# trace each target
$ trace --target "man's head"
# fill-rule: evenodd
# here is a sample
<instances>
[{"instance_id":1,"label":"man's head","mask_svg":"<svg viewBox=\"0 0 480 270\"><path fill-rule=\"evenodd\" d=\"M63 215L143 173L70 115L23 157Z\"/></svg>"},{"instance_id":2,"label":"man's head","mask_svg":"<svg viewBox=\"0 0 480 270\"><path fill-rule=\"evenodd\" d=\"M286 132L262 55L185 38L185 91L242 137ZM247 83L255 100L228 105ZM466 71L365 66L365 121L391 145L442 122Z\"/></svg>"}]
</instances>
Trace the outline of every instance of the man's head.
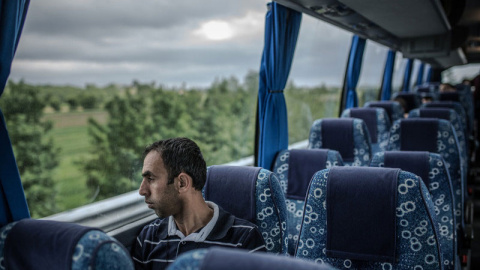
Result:
<instances>
[{"instance_id":1,"label":"man's head","mask_svg":"<svg viewBox=\"0 0 480 270\"><path fill-rule=\"evenodd\" d=\"M179 175L182 171L187 174L193 179L193 185L196 190L201 190L205 184L206 178L206 164L199 147L195 142L187 138L173 138L155 142L146 148L144 152L144 158L152 151L155 151L159 153L161 158L168 173L168 184L172 184L175 177Z\"/></svg>"},{"instance_id":2,"label":"man's head","mask_svg":"<svg viewBox=\"0 0 480 270\"><path fill-rule=\"evenodd\" d=\"M192 197L192 192L196 193L202 189L205 183L206 177L206 164L197 145L191 140L184 138L175 138L166 140L158 141L147 147L144 153L144 162L142 172L143 179L139 189L139 194L145 197L145 201L150 209L154 209L157 215L162 218L181 213L185 200Z\"/></svg>"}]
</instances>

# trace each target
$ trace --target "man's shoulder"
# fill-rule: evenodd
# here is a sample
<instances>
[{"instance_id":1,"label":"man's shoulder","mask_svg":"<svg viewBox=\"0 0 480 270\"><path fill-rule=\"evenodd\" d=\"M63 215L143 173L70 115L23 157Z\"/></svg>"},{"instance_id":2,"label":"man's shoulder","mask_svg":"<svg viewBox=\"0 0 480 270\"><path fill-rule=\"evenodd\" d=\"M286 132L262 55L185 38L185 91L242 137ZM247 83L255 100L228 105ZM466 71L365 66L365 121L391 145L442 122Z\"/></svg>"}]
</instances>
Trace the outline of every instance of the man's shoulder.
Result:
<instances>
[{"instance_id":1,"label":"man's shoulder","mask_svg":"<svg viewBox=\"0 0 480 270\"><path fill-rule=\"evenodd\" d=\"M157 218L150 223L144 226L141 232L140 232L139 236L144 237L150 238L157 234L159 230L160 231L167 230L168 226L168 218Z\"/></svg>"}]
</instances>

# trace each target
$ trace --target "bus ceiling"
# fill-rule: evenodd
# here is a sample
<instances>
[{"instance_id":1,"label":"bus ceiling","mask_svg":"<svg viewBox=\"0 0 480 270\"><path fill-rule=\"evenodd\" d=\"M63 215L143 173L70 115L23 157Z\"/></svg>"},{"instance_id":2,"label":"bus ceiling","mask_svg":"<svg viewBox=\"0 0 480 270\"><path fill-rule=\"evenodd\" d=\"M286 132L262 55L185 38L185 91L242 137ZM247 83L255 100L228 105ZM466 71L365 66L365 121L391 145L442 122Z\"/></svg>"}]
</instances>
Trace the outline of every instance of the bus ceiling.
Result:
<instances>
[{"instance_id":1,"label":"bus ceiling","mask_svg":"<svg viewBox=\"0 0 480 270\"><path fill-rule=\"evenodd\" d=\"M480 0L429 0L423 1L413 0L395 1L373 0L276 0L278 3L332 24L362 37L379 43L397 51L401 51L406 58L416 58L437 68L445 69L453 66L471 63L480 63Z\"/></svg>"}]
</instances>

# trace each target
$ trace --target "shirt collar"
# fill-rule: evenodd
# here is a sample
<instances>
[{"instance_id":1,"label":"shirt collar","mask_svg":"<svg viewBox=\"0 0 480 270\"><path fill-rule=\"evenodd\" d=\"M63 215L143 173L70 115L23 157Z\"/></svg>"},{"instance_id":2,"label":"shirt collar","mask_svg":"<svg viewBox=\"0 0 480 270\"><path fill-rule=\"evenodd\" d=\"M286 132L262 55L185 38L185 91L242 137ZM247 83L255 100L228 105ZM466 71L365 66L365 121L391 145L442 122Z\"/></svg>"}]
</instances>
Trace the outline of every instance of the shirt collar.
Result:
<instances>
[{"instance_id":1,"label":"shirt collar","mask_svg":"<svg viewBox=\"0 0 480 270\"><path fill-rule=\"evenodd\" d=\"M207 225L202 228L197 232L191 234L185 237L183 233L178 229L172 215L168 219L168 236L177 236L181 239L185 241L189 241L202 242L209 238L210 234L213 236L217 235L220 232L216 232L220 229L215 225L219 224L219 217L223 222L224 218L224 210L220 211L220 208L214 202L206 201L207 205L215 211L212 218L207 224ZM227 233L222 231L223 235ZM230 228L231 225L227 227Z\"/></svg>"}]
</instances>

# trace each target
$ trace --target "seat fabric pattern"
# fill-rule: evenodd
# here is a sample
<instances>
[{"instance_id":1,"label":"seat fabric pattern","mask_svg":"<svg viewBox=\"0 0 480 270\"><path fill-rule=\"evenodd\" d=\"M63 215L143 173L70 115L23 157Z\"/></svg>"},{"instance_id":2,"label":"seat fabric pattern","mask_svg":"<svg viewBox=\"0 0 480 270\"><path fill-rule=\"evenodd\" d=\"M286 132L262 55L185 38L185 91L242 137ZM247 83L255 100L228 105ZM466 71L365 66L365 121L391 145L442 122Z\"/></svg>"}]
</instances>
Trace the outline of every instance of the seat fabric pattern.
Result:
<instances>
[{"instance_id":1,"label":"seat fabric pattern","mask_svg":"<svg viewBox=\"0 0 480 270\"><path fill-rule=\"evenodd\" d=\"M265 240L267 252L276 253L286 253L287 251L286 231L287 227L287 219L285 198L277 176L269 170L261 169L258 175L256 186L256 213L257 225Z\"/></svg>"},{"instance_id":2,"label":"seat fabric pattern","mask_svg":"<svg viewBox=\"0 0 480 270\"><path fill-rule=\"evenodd\" d=\"M434 215L434 207L428 190L418 176L403 171L399 174L397 186L396 236L397 258L396 263L365 261L335 258L326 256L327 231L326 220L326 207L328 168L317 173L312 180L305 206L304 216L298 244L295 257L302 259L309 259L319 263L326 263L338 269L388 269L392 270L401 269L421 269L425 270L444 269L440 263L443 259L438 244L436 223Z\"/></svg>"},{"instance_id":3,"label":"seat fabric pattern","mask_svg":"<svg viewBox=\"0 0 480 270\"><path fill-rule=\"evenodd\" d=\"M258 226L258 228L266 244L267 252L287 254L287 245L288 245L286 236L287 220L285 197L281 187L277 176L270 171L262 168L258 173L255 183L255 194L250 195L255 197L255 220L251 222ZM244 202L237 202L241 204L245 203L251 199L246 197ZM202 190L202 195L205 199L205 186ZM222 202L214 202L221 206L222 206ZM214 167L222 167L222 165L218 165ZM209 166L207 170L212 169Z\"/></svg>"},{"instance_id":4,"label":"seat fabric pattern","mask_svg":"<svg viewBox=\"0 0 480 270\"><path fill-rule=\"evenodd\" d=\"M449 172L452 184L454 195L456 224L457 228L464 225L462 216L463 210L463 196L464 184L463 186L464 172L461 163L461 157L459 153L459 149L458 140L451 124L445 120L438 120L437 145L437 153L441 155ZM389 151L401 151L401 140L400 136L401 132L401 119L393 124L390 132L389 147ZM419 151L423 151L423 149L416 149Z\"/></svg>"},{"instance_id":5,"label":"seat fabric pattern","mask_svg":"<svg viewBox=\"0 0 480 270\"><path fill-rule=\"evenodd\" d=\"M389 133L390 128L391 124L389 117L385 109L381 108L376 108L376 115L377 143L371 143L372 153L373 154L378 152L385 151L388 143ZM344 110L341 117L350 117L350 109L346 109L348 110Z\"/></svg>"},{"instance_id":6,"label":"seat fabric pattern","mask_svg":"<svg viewBox=\"0 0 480 270\"><path fill-rule=\"evenodd\" d=\"M359 119L353 119L353 128L354 132L353 136L354 142L354 158L353 162L349 162L345 160L342 155L344 166L368 166L372 155L371 144L369 135L368 130L363 120ZM318 119L313 123L310 131L308 148L310 149L325 148L329 147L322 144L322 119ZM336 149L330 149L333 150L338 150Z\"/></svg>"},{"instance_id":7,"label":"seat fabric pattern","mask_svg":"<svg viewBox=\"0 0 480 270\"><path fill-rule=\"evenodd\" d=\"M75 250L73 254L71 267L67 269L78 270L90 269L93 270L106 270L110 269L119 270L133 270L134 268L129 252L118 241L99 230L90 230L81 237L75 247ZM0 269L5 269L4 260L4 245L9 232L18 222L13 222L0 229Z\"/></svg>"},{"instance_id":8,"label":"seat fabric pattern","mask_svg":"<svg viewBox=\"0 0 480 270\"><path fill-rule=\"evenodd\" d=\"M436 102L432 102L423 104L422 107L428 108L432 107L433 108L450 108L454 110L458 115L465 134L468 134L467 118L466 113L464 109L459 102L447 101L438 101Z\"/></svg>"},{"instance_id":9,"label":"seat fabric pattern","mask_svg":"<svg viewBox=\"0 0 480 270\"><path fill-rule=\"evenodd\" d=\"M288 253L293 256L300 231L305 201L285 198L287 218L287 229ZM290 150L284 150L279 153L274 166L274 173L278 176L280 185L283 193L287 195L289 163ZM327 155L328 155L325 166L326 169L334 166L343 166L343 161L338 151L329 150Z\"/></svg>"},{"instance_id":10,"label":"seat fabric pattern","mask_svg":"<svg viewBox=\"0 0 480 270\"><path fill-rule=\"evenodd\" d=\"M449 119L444 119L451 123L456 133L459 145L460 154L462 157L461 162L462 160L462 166L465 173L468 169L468 155L467 139L465 135L465 130L458 114L453 109L449 109L450 113L449 114ZM414 109L409 114L409 118L416 118L421 117L420 109ZM447 109L449 108L444 108Z\"/></svg>"},{"instance_id":11,"label":"seat fabric pattern","mask_svg":"<svg viewBox=\"0 0 480 270\"><path fill-rule=\"evenodd\" d=\"M93 230L85 234L79 241L75 249L75 252L72 261L72 270L93 269L101 270L102 269L134 269L133 263L130 259L126 260L125 258L130 258L130 254L126 251L124 247L113 238L101 231Z\"/></svg>"},{"instance_id":12,"label":"seat fabric pattern","mask_svg":"<svg viewBox=\"0 0 480 270\"><path fill-rule=\"evenodd\" d=\"M454 210L455 206L452 187L448 171L442 157L439 154L429 153L429 183L428 187L434 206L434 211L437 217L436 219L439 224L439 240L444 259L444 269L455 269L455 263L457 242ZM375 167L384 167L384 160L385 152L374 154L370 166ZM405 170L403 167L399 169Z\"/></svg>"},{"instance_id":13,"label":"seat fabric pattern","mask_svg":"<svg viewBox=\"0 0 480 270\"><path fill-rule=\"evenodd\" d=\"M196 249L198 250L193 250L185 253L179 256L173 263L169 265L168 270L197 270L201 269L201 265L203 261L209 250L210 249Z\"/></svg>"},{"instance_id":14,"label":"seat fabric pattern","mask_svg":"<svg viewBox=\"0 0 480 270\"><path fill-rule=\"evenodd\" d=\"M399 102L393 101L377 101L375 102L369 102L365 103L364 107L377 107L384 108L387 112L390 118L390 122L392 123L397 120L405 118L404 117L404 111L402 107Z\"/></svg>"},{"instance_id":15,"label":"seat fabric pattern","mask_svg":"<svg viewBox=\"0 0 480 270\"><path fill-rule=\"evenodd\" d=\"M8 234L11 229L17 222L13 222L3 226L0 230L0 269L4 270L5 269L4 258L4 248L6 239Z\"/></svg>"}]
</instances>

